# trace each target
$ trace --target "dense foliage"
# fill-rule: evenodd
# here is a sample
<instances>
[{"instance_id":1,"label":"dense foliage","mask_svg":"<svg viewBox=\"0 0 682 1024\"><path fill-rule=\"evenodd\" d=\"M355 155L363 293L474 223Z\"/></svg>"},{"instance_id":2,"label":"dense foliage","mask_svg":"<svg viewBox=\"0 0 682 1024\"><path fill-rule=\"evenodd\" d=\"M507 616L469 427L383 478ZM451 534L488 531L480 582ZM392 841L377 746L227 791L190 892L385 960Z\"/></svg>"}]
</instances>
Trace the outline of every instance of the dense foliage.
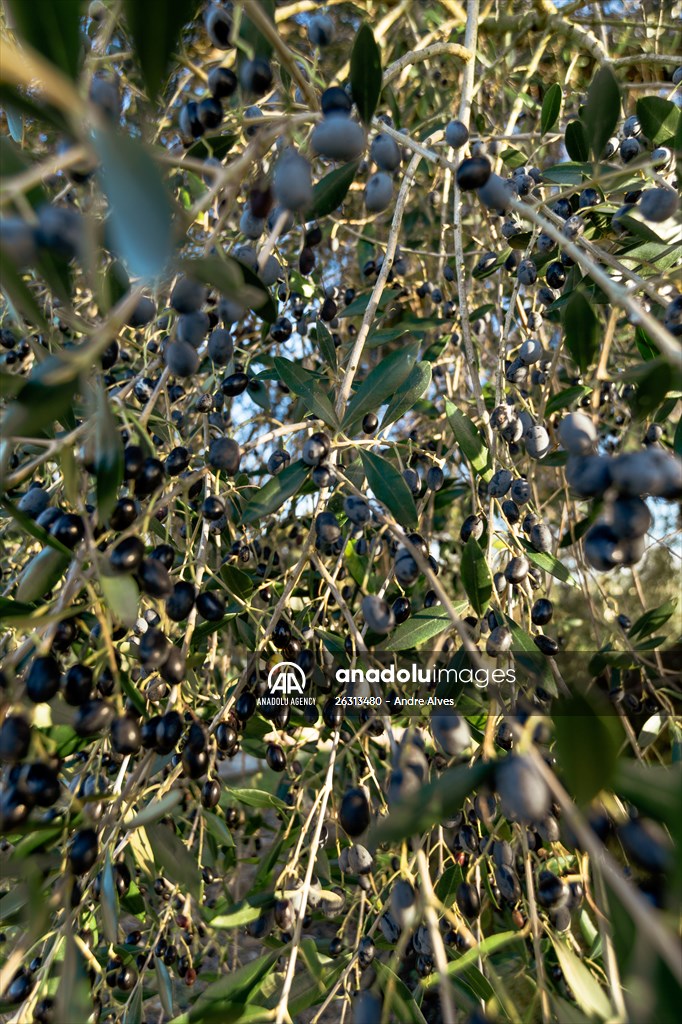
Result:
<instances>
[{"instance_id":1,"label":"dense foliage","mask_svg":"<svg viewBox=\"0 0 682 1024\"><path fill-rule=\"evenodd\" d=\"M680 687L679 538L676 503L682 496L682 217L679 204L682 116L680 4L636 0L594 4L479 0L201 3L189 0L5 0L0 65L1 438L0 745L0 1011L7 1022L331 1022L673 1022L680 999Z\"/></svg>"}]
</instances>

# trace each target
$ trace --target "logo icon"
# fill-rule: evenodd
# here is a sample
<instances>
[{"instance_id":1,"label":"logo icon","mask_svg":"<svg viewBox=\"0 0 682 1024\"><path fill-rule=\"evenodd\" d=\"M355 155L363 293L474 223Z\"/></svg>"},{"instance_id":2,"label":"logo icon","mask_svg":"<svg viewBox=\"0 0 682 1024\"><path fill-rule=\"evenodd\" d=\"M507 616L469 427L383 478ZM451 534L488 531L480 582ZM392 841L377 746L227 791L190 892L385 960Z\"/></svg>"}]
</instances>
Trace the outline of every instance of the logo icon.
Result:
<instances>
[{"instance_id":1,"label":"logo icon","mask_svg":"<svg viewBox=\"0 0 682 1024\"><path fill-rule=\"evenodd\" d=\"M306 675L302 668L296 663L285 661L274 665L269 671L267 683L269 692L273 694L279 693L288 696L295 694L303 694L306 686Z\"/></svg>"}]
</instances>

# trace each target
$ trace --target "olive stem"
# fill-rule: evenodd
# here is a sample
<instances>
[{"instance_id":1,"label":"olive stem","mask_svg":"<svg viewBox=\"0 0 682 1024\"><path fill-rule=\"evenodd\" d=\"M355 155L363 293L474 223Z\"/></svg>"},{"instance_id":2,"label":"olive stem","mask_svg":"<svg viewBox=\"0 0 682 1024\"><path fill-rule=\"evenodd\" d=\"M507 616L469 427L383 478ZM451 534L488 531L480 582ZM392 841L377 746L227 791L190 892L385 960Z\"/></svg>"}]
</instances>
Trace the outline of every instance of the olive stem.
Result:
<instances>
[{"instance_id":1,"label":"olive stem","mask_svg":"<svg viewBox=\"0 0 682 1024\"><path fill-rule=\"evenodd\" d=\"M359 651L367 652L367 648L350 611L347 602L343 599L337 586L321 560L317 556L316 554L312 553L311 558L312 563L325 581L333 596L336 600L347 623L349 629L355 640Z\"/></svg>"},{"instance_id":2,"label":"olive stem","mask_svg":"<svg viewBox=\"0 0 682 1024\"><path fill-rule=\"evenodd\" d=\"M259 3L248 3L248 18L278 54L281 60L299 87L311 110L317 110L319 106L317 93L311 84L304 75L289 48L275 26L267 16Z\"/></svg>"},{"instance_id":3,"label":"olive stem","mask_svg":"<svg viewBox=\"0 0 682 1024\"><path fill-rule=\"evenodd\" d=\"M550 1010L546 983L544 962L540 938L540 926L535 895L534 882L529 847L525 828L521 826L519 830L523 852L527 896L538 984L540 996L543 1024L549 1024L550 1018Z\"/></svg>"},{"instance_id":4,"label":"olive stem","mask_svg":"<svg viewBox=\"0 0 682 1024\"><path fill-rule=\"evenodd\" d=\"M488 447L492 452L492 435L484 400L472 338L468 304L469 294L463 250L462 212L461 192L455 175L453 195L453 226L455 253L455 265L459 303L460 323L472 387L474 393L478 414L486 436ZM458 115L460 121L469 129L476 61L465 64ZM465 34L465 46L475 54L477 43L479 8L479 0L467 0L467 18Z\"/></svg>"},{"instance_id":5,"label":"olive stem","mask_svg":"<svg viewBox=\"0 0 682 1024\"><path fill-rule=\"evenodd\" d=\"M339 730L335 730L329 757L329 762L317 819L310 847L310 854L301 894L301 898L292 940L292 946L277 1007L276 1024L283 1024L288 1016L288 999L294 977L297 955L301 940L303 922L306 912L311 883L319 847L320 836L325 822L325 815L333 784L336 755L340 734Z\"/></svg>"},{"instance_id":6,"label":"olive stem","mask_svg":"<svg viewBox=\"0 0 682 1024\"><path fill-rule=\"evenodd\" d=\"M435 896L431 880L428 862L423 849L419 848L416 852L416 865L420 876L422 893L424 901L424 915L429 933L434 961L439 973L438 985L443 1019L450 1024L454 1024L457 1019L452 990L447 972L448 959L439 927L438 918L435 908Z\"/></svg>"},{"instance_id":7,"label":"olive stem","mask_svg":"<svg viewBox=\"0 0 682 1024\"><path fill-rule=\"evenodd\" d=\"M610 923L608 898L602 873L596 859L593 863L595 893L599 904L600 912L597 916L599 931L602 939L604 967L608 979L611 998L620 1021L627 1021L627 1012L624 999L618 964L612 940L612 929Z\"/></svg>"},{"instance_id":8,"label":"olive stem","mask_svg":"<svg viewBox=\"0 0 682 1024\"><path fill-rule=\"evenodd\" d=\"M532 749L528 751L538 772L546 782L555 799L560 805L567 822L581 845L602 870L606 882L612 888L642 934L658 952L678 983L682 983L682 966L679 955L679 946L671 941L670 935L659 922L657 913L633 885L623 874L620 867L586 823L564 787L536 752Z\"/></svg>"},{"instance_id":9,"label":"olive stem","mask_svg":"<svg viewBox=\"0 0 682 1024\"><path fill-rule=\"evenodd\" d=\"M634 323L643 325L663 355L673 362L678 363L682 360L682 350L673 337L651 314L642 307L629 290L618 284L581 249L576 243L569 239L534 206L510 197L510 207L523 218L535 224L550 237L598 284L613 303L626 311Z\"/></svg>"},{"instance_id":10,"label":"olive stem","mask_svg":"<svg viewBox=\"0 0 682 1024\"><path fill-rule=\"evenodd\" d=\"M383 73L383 89L405 68L416 63L428 60L432 57L447 54L460 58L464 62L470 62L473 56L472 51L459 44L450 42L436 42L421 49L413 50L403 55L387 67Z\"/></svg>"},{"instance_id":11,"label":"olive stem","mask_svg":"<svg viewBox=\"0 0 682 1024\"><path fill-rule=\"evenodd\" d=\"M379 303L390 271L397 247L399 233L408 196L420 158L420 154L415 154L409 164L402 181L396 202L395 209L387 242L385 256L351 353L344 375L335 408L337 416L341 421L351 392L353 382L357 373L364 348L370 329L374 322Z\"/></svg>"}]
</instances>

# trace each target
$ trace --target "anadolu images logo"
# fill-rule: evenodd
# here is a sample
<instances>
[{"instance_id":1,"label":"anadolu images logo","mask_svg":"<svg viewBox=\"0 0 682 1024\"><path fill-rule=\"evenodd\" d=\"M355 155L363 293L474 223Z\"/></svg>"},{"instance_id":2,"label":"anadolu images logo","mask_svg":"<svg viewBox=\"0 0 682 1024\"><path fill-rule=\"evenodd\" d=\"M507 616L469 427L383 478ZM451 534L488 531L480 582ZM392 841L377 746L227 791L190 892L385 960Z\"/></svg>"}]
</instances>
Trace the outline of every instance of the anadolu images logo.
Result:
<instances>
[{"instance_id":1,"label":"anadolu images logo","mask_svg":"<svg viewBox=\"0 0 682 1024\"><path fill-rule=\"evenodd\" d=\"M307 681L305 673L299 665L293 662L283 661L272 666L269 671L267 680L268 694L264 699L268 706L289 704L304 705L314 703L314 697L305 695Z\"/></svg>"}]
</instances>

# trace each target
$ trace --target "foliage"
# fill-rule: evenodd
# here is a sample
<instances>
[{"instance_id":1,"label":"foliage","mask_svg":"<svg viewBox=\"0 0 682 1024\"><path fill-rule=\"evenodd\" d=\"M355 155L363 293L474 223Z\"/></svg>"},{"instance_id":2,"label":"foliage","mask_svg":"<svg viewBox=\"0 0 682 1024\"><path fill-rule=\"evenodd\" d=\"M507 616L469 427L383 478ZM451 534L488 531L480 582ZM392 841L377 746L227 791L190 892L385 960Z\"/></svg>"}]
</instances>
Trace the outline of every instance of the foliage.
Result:
<instances>
[{"instance_id":1,"label":"foliage","mask_svg":"<svg viewBox=\"0 0 682 1024\"><path fill-rule=\"evenodd\" d=\"M476 2L315 4L9 0L3 5L0 70L0 433L2 577L0 655L0 1012L4 1020L164 1022L365 1021L673 1021L679 1000L680 674L679 534L674 502L682 495L680 179L682 68L651 47L680 52L681 28L653 0L624 0L617 19L603 6Z\"/></svg>"}]
</instances>

